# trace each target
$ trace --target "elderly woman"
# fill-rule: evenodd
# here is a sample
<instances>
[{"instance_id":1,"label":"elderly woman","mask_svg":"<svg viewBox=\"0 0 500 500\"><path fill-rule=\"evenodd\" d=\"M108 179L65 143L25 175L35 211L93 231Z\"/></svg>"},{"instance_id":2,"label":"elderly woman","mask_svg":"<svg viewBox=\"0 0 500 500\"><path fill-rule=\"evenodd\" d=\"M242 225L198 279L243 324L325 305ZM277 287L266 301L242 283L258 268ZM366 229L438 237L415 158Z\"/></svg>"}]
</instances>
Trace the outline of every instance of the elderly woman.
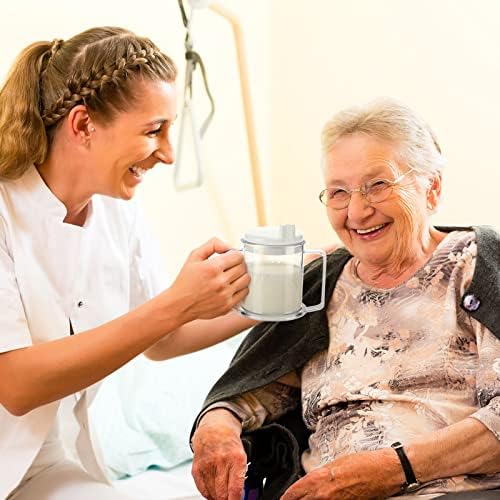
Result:
<instances>
[{"instance_id":1,"label":"elderly woman","mask_svg":"<svg viewBox=\"0 0 500 500\"><path fill-rule=\"evenodd\" d=\"M320 195L333 228L345 246L328 256L327 309L288 323L268 323L257 326L245 340L230 367L208 395L192 440L194 452L193 476L202 494L211 499L241 499L247 457L266 480L263 499L345 499L386 498L397 494L429 499L442 495L473 498L462 492L474 490L476 498L498 498L499 492L477 491L500 489L500 417L499 236L493 229L433 227L430 219L440 200L443 159L436 138L424 121L405 106L390 100L379 100L365 107L342 111L326 124L323 133L325 188ZM306 273L304 284L306 303L315 303L320 292L320 266L313 262Z\"/></svg>"}]
</instances>

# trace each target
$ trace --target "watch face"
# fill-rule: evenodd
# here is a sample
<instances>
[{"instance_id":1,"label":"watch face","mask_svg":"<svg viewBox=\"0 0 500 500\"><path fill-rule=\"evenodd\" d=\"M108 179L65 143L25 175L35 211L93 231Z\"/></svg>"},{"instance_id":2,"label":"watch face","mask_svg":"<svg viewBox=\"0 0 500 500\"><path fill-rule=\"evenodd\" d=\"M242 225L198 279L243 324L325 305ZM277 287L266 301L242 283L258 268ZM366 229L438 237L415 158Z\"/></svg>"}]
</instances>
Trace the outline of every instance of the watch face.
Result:
<instances>
[{"instance_id":1,"label":"watch face","mask_svg":"<svg viewBox=\"0 0 500 500\"><path fill-rule=\"evenodd\" d=\"M423 485L421 483L417 482L413 483L411 483L405 486L404 488L404 492L410 493L416 491L421 488L422 488Z\"/></svg>"}]
</instances>

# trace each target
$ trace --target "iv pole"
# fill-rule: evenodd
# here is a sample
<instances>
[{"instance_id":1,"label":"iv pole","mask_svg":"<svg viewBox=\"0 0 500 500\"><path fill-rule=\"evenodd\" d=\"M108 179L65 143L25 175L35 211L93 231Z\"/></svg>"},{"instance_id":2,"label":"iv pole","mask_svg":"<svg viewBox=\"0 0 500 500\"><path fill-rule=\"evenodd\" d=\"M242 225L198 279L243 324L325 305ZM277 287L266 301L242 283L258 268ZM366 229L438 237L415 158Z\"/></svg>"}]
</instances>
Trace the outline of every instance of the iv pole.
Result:
<instances>
[{"instance_id":1,"label":"iv pole","mask_svg":"<svg viewBox=\"0 0 500 500\"><path fill-rule=\"evenodd\" d=\"M255 126L251 101L247 66L246 61L242 28L235 15L223 6L213 3L209 0L190 0L193 9L208 7L215 13L228 21L232 27L235 41L238 64L238 68L243 104L246 131L256 212L258 225L266 225L266 220L259 160L255 135ZM188 87L189 93L185 95L184 109L181 119L181 131L185 128L182 126L186 113L191 113L192 129L195 151L197 159L198 176L194 183L181 185L178 180L181 151L179 147L179 160L174 173L174 181L178 189L187 189L201 185L203 177L200 138L194 125L194 121L191 98L191 79L194 68L192 61L188 60L186 73L189 77ZM187 30L186 46L187 50L192 51L192 42L190 38L188 20L184 20ZM213 109L200 134L204 133L213 113ZM205 77L205 85L210 98L206 81Z\"/></svg>"},{"instance_id":2,"label":"iv pole","mask_svg":"<svg viewBox=\"0 0 500 500\"><path fill-rule=\"evenodd\" d=\"M251 170L258 225L266 225L266 219L263 198L262 183L260 171L260 166L256 141L254 120L248 81L249 83L247 64L245 54L243 32L240 24L234 14L219 4L214 3L209 5L209 9L227 20L232 26L235 42L237 54L239 75L243 104L249 153L250 158Z\"/></svg>"}]
</instances>

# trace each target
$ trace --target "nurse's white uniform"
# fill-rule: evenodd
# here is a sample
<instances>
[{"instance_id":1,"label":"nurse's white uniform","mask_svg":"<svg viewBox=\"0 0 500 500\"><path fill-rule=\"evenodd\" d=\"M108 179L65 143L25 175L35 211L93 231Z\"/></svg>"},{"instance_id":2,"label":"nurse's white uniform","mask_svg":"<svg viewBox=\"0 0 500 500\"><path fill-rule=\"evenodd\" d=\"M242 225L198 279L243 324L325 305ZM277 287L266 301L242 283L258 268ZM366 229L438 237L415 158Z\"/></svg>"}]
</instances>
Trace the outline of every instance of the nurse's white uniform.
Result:
<instances>
[{"instance_id":1,"label":"nurse's white uniform","mask_svg":"<svg viewBox=\"0 0 500 500\"><path fill-rule=\"evenodd\" d=\"M64 205L55 197L42 180L36 168L32 166L21 179L0 183L0 353L64 337L70 334L70 322L75 334L96 327L121 315L156 295L168 286L159 254L146 231L140 211L135 202L118 200L103 196L93 196L86 224L82 227L62 223L66 213ZM0 500L11 495L12 500L37 499L84 499L95 498L101 500L125 498L110 487L103 470L97 443L92 438L88 423L87 408L95 396L98 387L94 386L76 396L74 413L80 426L76 447L85 471L66 462L58 431L57 418L59 402L48 404L19 417L13 416L0 406ZM42 495L43 489L58 482L66 482L60 494L52 492ZM91 487L98 487L98 495Z\"/></svg>"}]
</instances>

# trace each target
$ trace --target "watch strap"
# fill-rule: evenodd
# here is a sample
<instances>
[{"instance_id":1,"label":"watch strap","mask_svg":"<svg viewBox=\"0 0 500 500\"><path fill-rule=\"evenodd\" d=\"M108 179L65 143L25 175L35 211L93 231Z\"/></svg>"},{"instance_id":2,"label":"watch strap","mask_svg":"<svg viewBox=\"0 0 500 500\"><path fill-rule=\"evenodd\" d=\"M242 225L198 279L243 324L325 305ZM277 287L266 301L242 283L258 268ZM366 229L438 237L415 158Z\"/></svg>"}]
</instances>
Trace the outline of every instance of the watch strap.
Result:
<instances>
[{"instance_id":1,"label":"watch strap","mask_svg":"<svg viewBox=\"0 0 500 500\"><path fill-rule=\"evenodd\" d=\"M391 446L396 452L397 454L404 472L406 481L401 488L401 492L410 492L415 491L421 487L421 483L417 480L411 464L401 443L397 441L393 443L392 442Z\"/></svg>"}]
</instances>

